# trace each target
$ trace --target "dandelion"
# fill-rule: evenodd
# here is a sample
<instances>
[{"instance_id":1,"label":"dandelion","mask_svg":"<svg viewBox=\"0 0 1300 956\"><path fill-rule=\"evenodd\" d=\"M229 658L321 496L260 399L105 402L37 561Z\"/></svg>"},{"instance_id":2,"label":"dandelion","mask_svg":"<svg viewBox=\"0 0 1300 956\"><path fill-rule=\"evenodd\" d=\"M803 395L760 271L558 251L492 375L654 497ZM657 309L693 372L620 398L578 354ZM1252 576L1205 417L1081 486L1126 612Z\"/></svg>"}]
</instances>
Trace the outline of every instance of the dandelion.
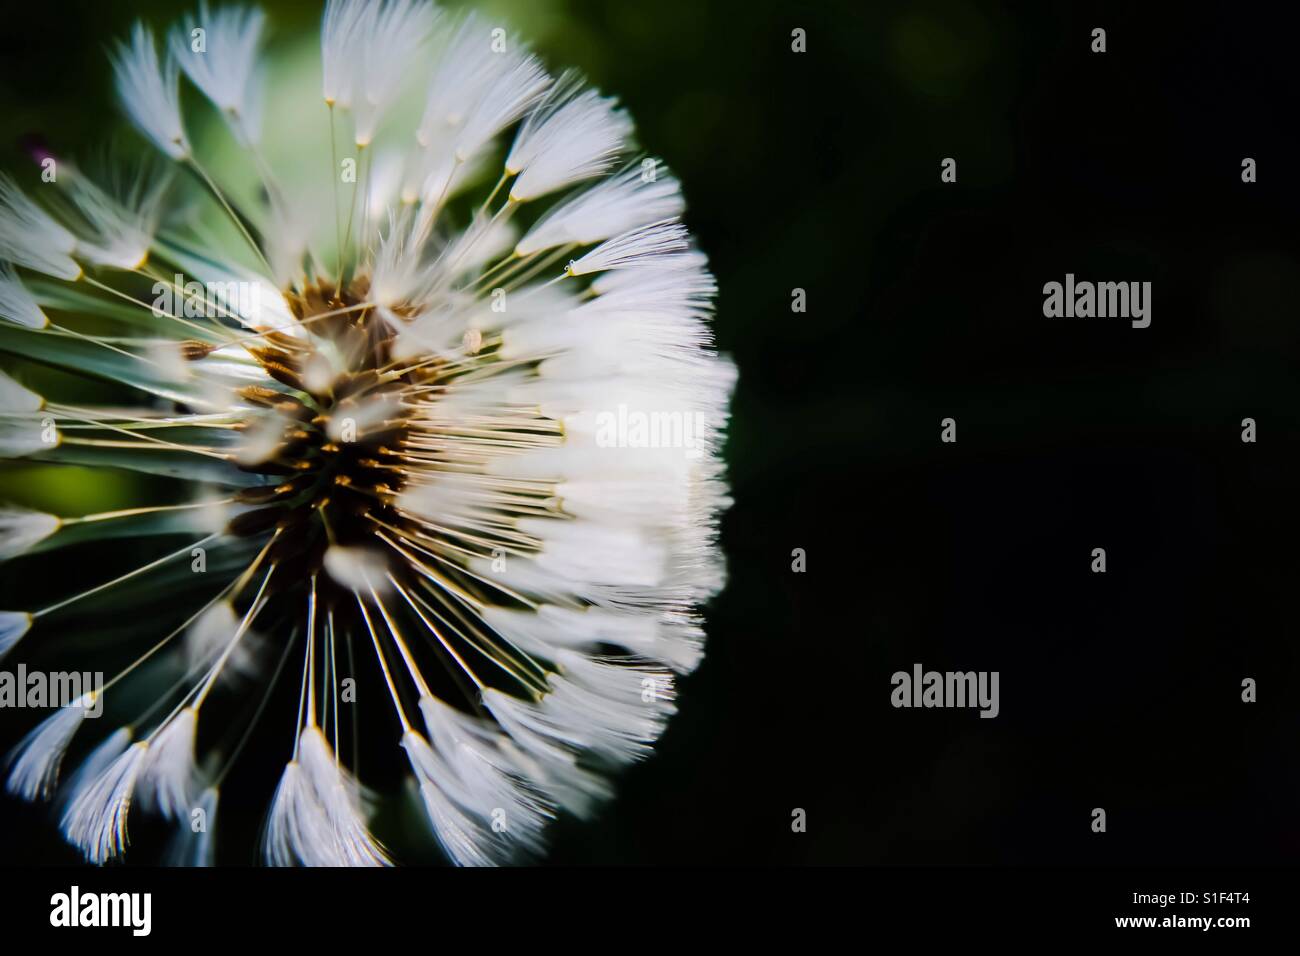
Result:
<instances>
[{"instance_id":1,"label":"dandelion","mask_svg":"<svg viewBox=\"0 0 1300 956\"><path fill-rule=\"evenodd\" d=\"M72 615L131 604L140 635L118 643L124 658L97 696L112 717L105 732L81 710L58 709L23 739L7 762L7 789L28 799L56 799L66 838L97 864L125 854L133 814L153 814L176 828L168 863L211 864L219 797L250 747L284 762L278 785L264 780L263 860L274 865L388 865L417 843L399 822L383 834L370 831L375 808L407 793L451 863L505 864L544 852L546 827L562 812L585 816L610 795L616 770L649 754L676 707L675 680L699 664L704 641L700 608L724 583L715 523L729 502L719 449L736 372L711 346L712 275L683 223L681 186L659 163L636 154L628 113L569 72L556 77L518 39L479 17L442 14L425 0L329 0L323 14L318 99L294 100L303 84L268 82L278 68L274 24L253 7L200 8L160 36L142 23L111 54L122 111L170 171L73 169L29 190L0 175L0 351L127 388L135 403L97 407L30 390L18 369L0 377L0 455L166 476L179 491L166 502L74 516L0 507L0 559L19 562L26 555L114 537L157 541L153 557L37 607L0 611L0 654L36 646L57 657ZM689 444L607 441L607 416L626 408L708 421ZM221 124L194 136L202 117L182 115L184 83L208 100ZM65 753L88 751L60 788Z\"/></svg>"}]
</instances>

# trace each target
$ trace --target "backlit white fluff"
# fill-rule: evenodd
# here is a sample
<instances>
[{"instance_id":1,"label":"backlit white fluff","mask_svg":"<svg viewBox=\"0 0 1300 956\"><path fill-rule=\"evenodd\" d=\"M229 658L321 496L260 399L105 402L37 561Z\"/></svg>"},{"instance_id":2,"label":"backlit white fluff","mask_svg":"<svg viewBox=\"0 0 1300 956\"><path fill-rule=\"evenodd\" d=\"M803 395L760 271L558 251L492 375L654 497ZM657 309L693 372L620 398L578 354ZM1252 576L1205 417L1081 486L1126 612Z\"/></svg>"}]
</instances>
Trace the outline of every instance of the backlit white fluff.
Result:
<instances>
[{"instance_id":1,"label":"backlit white fluff","mask_svg":"<svg viewBox=\"0 0 1300 956\"><path fill-rule=\"evenodd\" d=\"M328 0L323 17L321 33L322 57L322 96L329 106L337 103L344 108L350 107L357 71L357 59L352 54L358 41L358 31L370 5L363 0Z\"/></svg>"},{"instance_id":2,"label":"backlit white fluff","mask_svg":"<svg viewBox=\"0 0 1300 956\"><path fill-rule=\"evenodd\" d=\"M640 166L635 166L558 204L540 219L518 243L515 250L517 255L524 256L555 246L573 244L591 244L649 223L678 217L684 209L679 183L673 177L660 173L648 180Z\"/></svg>"},{"instance_id":3,"label":"backlit white fluff","mask_svg":"<svg viewBox=\"0 0 1300 956\"><path fill-rule=\"evenodd\" d=\"M471 12L456 21L444 21L439 31L434 71L429 87L424 113L416 132L417 142L427 148L464 123L491 82L512 66L511 58L493 50L490 25Z\"/></svg>"},{"instance_id":4,"label":"backlit white fluff","mask_svg":"<svg viewBox=\"0 0 1300 956\"><path fill-rule=\"evenodd\" d=\"M71 176L71 195L76 206L90 227L86 237L77 242L78 253L91 262L121 269L136 269L144 264L158 224L159 208L163 193L167 186L167 176L147 165L136 173L133 181L118 186L120 197L98 186L83 174L75 173Z\"/></svg>"},{"instance_id":5,"label":"backlit white fluff","mask_svg":"<svg viewBox=\"0 0 1300 956\"><path fill-rule=\"evenodd\" d=\"M492 814L501 810L508 835L508 856L541 851L543 828L554 818L555 808L537 786L531 782L526 763L506 740L502 740L491 723L456 710L435 697L425 695L418 704L432 746L445 762L450 772L434 784L450 789L464 805L467 811L483 820L490 832ZM487 833L481 833L482 843L491 840Z\"/></svg>"},{"instance_id":6,"label":"backlit white fluff","mask_svg":"<svg viewBox=\"0 0 1300 956\"><path fill-rule=\"evenodd\" d=\"M142 803L167 819L176 820L188 819L198 791L197 772L194 762L194 746L197 727L197 712L191 707L186 707L164 724L151 739L147 755L140 770L138 785Z\"/></svg>"},{"instance_id":7,"label":"backlit white fluff","mask_svg":"<svg viewBox=\"0 0 1300 956\"><path fill-rule=\"evenodd\" d=\"M668 717L676 711L672 675L665 670L642 664L606 663L567 650L557 652L556 657L561 673L551 679L552 692L544 697L539 708L559 736L575 740L586 750L616 762L638 759L647 755L662 732Z\"/></svg>"},{"instance_id":8,"label":"backlit white fluff","mask_svg":"<svg viewBox=\"0 0 1300 956\"><path fill-rule=\"evenodd\" d=\"M45 399L31 390L24 388L3 372L0 372L0 414L9 414L39 411L45 406Z\"/></svg>"},{"instance_id":9,"label":"backlit white fluff","mask_svg":"<svg viewBox=\"0 0 1300 956\"><path fill-rule=\"evenodd\" d=\"M609 168L623 147L632 125L625 112L617 109L615 100L603 98L594 91L574 92L574 83L562 83L555 85L546 101L524 121L506 161L505 172L517 175L510 194L517 201L528 201L573 183L593 177Z\"/></svg>"},{"instance_id":10,"label":"backlit white fluff","mask_svg":"<svg viewBox=\"0 0 1300 956\"><path fill-rule=\"evenodd\" d=\"M581 609L545 606L535 614L503 609L493 609L484 615L494 628L531 654L552 657L564 649L594 650L602 644L619 646L637 657L660 662L680 673L689 672L700 659L701 645L699 631L668 614L657 618L642 614L596 607Z\"/></svg>"},{"instance_id":11,"label":"backlit white fluff","mask_svg":"<svg viewBox=\"0 0 1300 956\"><path fill-rule=\"evenodd\" d=\"M17 611L0 611L0 658L4 657L27 632L30 628L32 621L31 613Z\"/></svg>"},{"instance_id":12,"label":"backlit white fluff","mask_svg":"<svg viewBox=\"0 0 1300 956\"><path fill-rule=\"evenodd\" d=\"M223 7L211 12L206 0L200 0L198 16L188 15L168 37L172 55L189 78L223 114L238 139L245 144L255 144L260 140L262 107L259 70L257 60L265 16L257 7ZM203 31L203 51L197 50L199 29Z\"/></svg>"},{"instance_id":13,"label":"backlit white fluff","mask_svg":"<svg viewBox=\"0 0 1300 956\"><path fill-rule=\"evenodd\" d=\"M414 71L421 50L433 27L435 12L432 4L421 0L367 0L365 12L359 20L344 55L355 58L357 72L353 81L356 94L351 100L355 120L355 142L360 146L369 145L385 114Z\"/></svg>"},{"instance_id":14,"label":"backlit white fluff","mask_svg":"<svg viewBox=\"0 0 1300 956\"><path fill-rule=\"evenodd\" d=\"M26 552L58 530L61 523L59 518L53 515L28 509L9 507L0 507L0 561L7 560ZM4 399L3 388L0 388L0 399Z\"/></svg>"},{"instance_id":15,"label":"backlit white fluff","mask_svg":"<svg viewBox=\"0 0 1300 956\"><path fill-rule=\"evenodd\" d=\"M523 50L510 50L495 57L501 64L478 97L473 109L462 124L456 140L455 154L458 161L464 162L474 157L485 144L503 129L518 119L540 100L551 82L551 78L536 58Z\"/></svg>"},{"instance_id":16,"label":"backlit white fluff","mask_svg":"<svg viewBox=\"0 0 1300 956\"><path fill-rule=\"evenodd\" d=\"M409 730L402 738L402 746L407 752L435 836L450 859L458 865L476 866L495 865L508 861L514 849L509 841L508 816L497 817L507 825L504 831L493 830L492 809L485 807L471 809L466 806L465 797L456 794L455 774L420 734Z\"/></svg>"},{"instance_id":17,"label":"backlit white fluff","mask_svg":"<svg viewBox=\"0 0 1300 956\"><path fill-rule=\"evenodd\" d=\"M337 857L331 853L329 826L324 809L314 795L300 763L295 760L286 765L272 801L263 842L263 854L266 864L274 866L331 865Z\"/></svg>"},{"instance_id":18,"label":"backlit white fluff","mask_svg":"<svg viewBox=\"0 0 1300 956\"><path fill-rule=\"evenodd\" d=\"M76 244L75 236L23 193L9 176L0 173L0 258L20 266L66 280L74 280L80 277L81 269L72 257Z\"/></svg>"},{"instance_id":19,"label":"backlit white fluff","mask_svg":"<svg viewBox=\"0 0 1300 956\"><path fill-rule=\"evenodd\" d=\"M663 221L632 230L608 240L569 264L568 271L571 275L580 275L641 264L659 256L684 251L688 248L688 233L684 226L674 221Z\"/></svg>"},{"instance_id":20,"label":"backlit white fluff","mask_svg":"<svg viewBox=\"0 0 1300 956\"><path fill-rule=\"evenodd\" d=\"M49 799L55 787L64 755L87 713L93 706L93 699L87 694L75 701L58 709L33 729L10 754L7 760L9 772L5 788L11 793L29 801Z\"/></svg>"},{"instance_id":21,"label":"backlit white fluff","mask_svg":"<svg viewBox=\"0 0 1300 956\"><path fill-rule=\"evenodd\" d=\"M169 49L164 60L160 62L153 31L142 23L135 23L129 43L118 43L113 60L118 98L134 125L164 153L174 159L184 159L190 155L191 149L182 123L179 102L179 66Z\"/></svg>"},{"instance_id":22,"label":"backlit white fluff","mask_svg":"<svg viewBox=\"0 0 1300 956\"><path fill-rule=\"evenodd\" d=\"M380 241L375 263L371 291L374 301L387 308L409 302L425 300L437 279L436 273L423 258L423 231L415 215L404 212L391 218L385 235Z\"/></svg>"},{"instance_id":23,"label":"backlit white fluff","mask_svg":"<svg viewBox=\"0 0 1300 956\"><path fill-rule=\"evenodd\" d=\"M148 752L148 744L142 741L132 745L97 774L84 780L79 780L62 819L62 829L67 839L81 850L92 863L103 864L120 855L129 843L127 825L133 789Z\"/></svg>"},{"instance_id":24,"label":"backlit white fluff","mask_svg":"<svg viewBox=\"0 0 1300 956\"><path fill-rule=\"evenodd\" d=\"M39 329L47 326L49 321L30 292L25 287L9 263L0 262L0 319L25 327Z\"/></svg>"},{"instance_id":25,"label":"backlit white fluff","mask_svg":"<svg viewBox=\"0 0 1300 956\"><path fill-rule=\"evenodd\" d=\"M523 757L535 766L534 773L560 806L579 817L587 816L599 801L608 798L611 791L604 777L579 765L578 756L584 743L579 735L559 726L535 705L492 689L482 691L483 703L519 750Z\"/></svg>"},{"instance_id":26,"label":"backlit white fluff","mask_svg":"<svg viewBox=\"0 0 1300 956\"><path fill-rule=\"evenodd\" d=\"M273 804L265 839L267 861L274 865L341 866L381 866L389 863L386 853L366 829L358 784L337 764L327 742L316 727L304 729L300 739L299 760L288 764Z\"/></svg>"},{"instance_id":27,"label":"backlit white fluff","mask_svg":"<svg viewBox=\"0 0 1300 956\"><path fill-rule=\"evenodd\" d=\"M684 320L680 327L696 327L702 335L708 335L708 328L697 321L706 318L717 286L704 261L691 254L658 256L620 269L611 270L596 277L591 286L596 296L581 306L577 312L587 314L633 314L638 316L653 313Z\"/></svg>"},{"instance_id":28,"label":"backlit white fluff","mask_svg":"<svg viewBox=\"0 0 1300 956\"><path fill-rule=\"evenodd\" d=\"M133 733L132 727L125 726L118 728L96 745L64 783L58 794L56 804L61 814L66 812L68 806L82 794L88 786L124 753L131 744Z\"/></svg>"},{"instance_id":29,"label":"backlit white fluff","mask_svg":"<svg viewBox=\"0 0 1300 956\"><path fill-rule=\"evenodd\" d=\"M611 527L594 522L579 520L558 522L526 517L518 523L522 531L543 534L546 545L535 559L539 566L560 576L606 584L620 582L634 586L653 587L663 582L668 570L668 551L664 542L656 540L643 529Z\"/></svg>"}]
</instances>

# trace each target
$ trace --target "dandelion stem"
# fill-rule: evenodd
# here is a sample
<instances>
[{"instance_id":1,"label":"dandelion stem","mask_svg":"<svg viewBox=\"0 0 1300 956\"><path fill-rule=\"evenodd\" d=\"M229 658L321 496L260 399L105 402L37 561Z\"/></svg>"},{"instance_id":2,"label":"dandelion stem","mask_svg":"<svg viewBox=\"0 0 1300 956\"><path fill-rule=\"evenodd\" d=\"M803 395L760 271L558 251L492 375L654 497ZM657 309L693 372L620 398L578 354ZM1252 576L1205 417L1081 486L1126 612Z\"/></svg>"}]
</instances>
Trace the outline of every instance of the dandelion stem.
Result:
<instances>
[{"instance_id":1,"label":"dandelion stem","mask_svg":"<svg viewBox=\"0 0 1300 956\"><path fill-rule=\"evenodd\" d=\"M141 507L104 512L75 517L61 518L60 521L63 526L124 518L162 512L186 510L233 503L237 499L231 498L212 501L204 501L174 505Z\"/></svg>"},{"instance_id":2,"label":"dandelion stem","mask_svg":"<svg viewBox=\"0 0 1300 956\"><path fill-rule=\"evenodd\" d=\"M235 764L250 739L270 700L272 693L280 678L299 632L295 629L286 643L284 651L261 699L241 737L211 784L211 789L219 789L230 770Z\"/></svg>"},{"instance_id":3,"label":"dandelion stem","mask_svg":"<svg viewBox=\"0 0 1300 956\"><path fill-rule=\"evenodd\" d=\"M341 213L340 209L338 184L340 172L337 159L337 151L336 120L333 102L328 102L328 107L330 124L331 156L330 180L332 184L333 200L336 224L336 264L334 297L337 299L341 292L343 247Z\"/></svg>"},{"instance_id":4,"label":"dandelion stem","mask_svg":"<svg viewBox=\"0 0 1300 956\"><path fill-rule=\"evenodd\" d=\"M188 553L194 548L201 547L219 536L219 533L213 533L197 541L114 579L89 589L32 613L32 618L37 618L70 605L75 602L149 571L175 558Z\"/></svg>"},{"instance_id":5,"label":"dandelion stem","mask_svg":"<svg viewBox=\"0 0 1300 956\"><path fill-rule=\"evenodd\" d=\"M274 274L260 246L254 238L245 223L243 218L234 210L222 191L204 168L192 154L185 158L190 167L198 174L226 212L231 220L243 236L252 250L257 256L269 276Z\"/></svg>"},{"instance_id":6,"label":"dandelion stem","mask_svg":"<svg viewBox=\"0 0 1300 956\"><path fill-rule=\"evenodd\" d=\"M212 668L207 678L195 697L191 706L197 711L202 705L212 688L233 651L256 618L264 608L267 602L263 597L267 585L276 568L274 564L268 569L249 609L245 614L234 636Z\"/></svg>"},{"instance_id":7,"label":"dandelion stem","mask_svg":"<svg viewBox=\"0 0 1300 956\"><path fill-rule=\"evenodd\" d=\"M367 628L369 632L392 700L403 729L404 734L410 732L412 728L403 708L388 665L380 645L378 637L360 594L356 594L356 599Z\"/></svg>"}]
</instances>

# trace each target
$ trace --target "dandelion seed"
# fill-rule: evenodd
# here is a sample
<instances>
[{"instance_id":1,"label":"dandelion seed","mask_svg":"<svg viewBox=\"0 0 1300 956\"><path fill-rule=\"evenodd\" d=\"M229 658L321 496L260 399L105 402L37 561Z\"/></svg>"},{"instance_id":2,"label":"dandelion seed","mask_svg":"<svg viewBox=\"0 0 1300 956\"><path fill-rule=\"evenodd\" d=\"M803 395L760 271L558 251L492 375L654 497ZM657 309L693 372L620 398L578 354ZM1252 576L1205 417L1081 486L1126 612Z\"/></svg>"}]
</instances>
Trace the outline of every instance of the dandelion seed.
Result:
<instances>
[{"instance_id":1,"label":"dandelion seed","mask_svg":"<svg viewBox=\"0 0 1300 956\"><path fill-rule=\"evenodd\" d=\"M32 731L8 757L9 775L6 788L10 793L28 800L46 800L51 796L57 781L64 754L88 712L93 706L93 697L84 695L77 700L61 707Z\"/></svg>"},{"instance_id":2,"label":"dandelion seed","mask_svg":"<svg viewBox=\"0 0 1300 956\"><path fill-rule=\"evenodd\" d=\"M195 799L197 789L197 771L194 765L194 748L198 716L194 708L187 707L161 727L151 741L146 758L141 768L137 785L143 802L167 819L176 820L186 818Z\"/></svg>"},{"instance_id":3,"label":"dandelion seed","mask_svg":"<svg viewBox=\"0 0 1300 956\"><path fill-rule=\"evenodd\" d=\"M31 510L7 507L0 509L0 561L7 560L21 554L25 553L59 529L61 523L59 517ZM0 398L4 390L0 387Z\"/></svg>"},{"instance_id":4,"label":"dandelion seed","mask_svg":"<svg viewBox=\"0 0 1300 956\"><path fill-rule=\"evenodd\" d=\"M119 44L113 61L118 98L134 125L164 153L175 160L184 159L190 155L191 149L182 124L179 97L179 65L170 51L160 63L154 33L144 23L137 23L133 29L130 42Z\"/></svg>"},{"instance_id":5,"label":"dandelion seed","mask_svg":"<svg viewBox=\"0 0 1300 956\"><path fill-rule=\"evenodd\" d=\"M0 262L0 319L22 326L35 329L44 328L50 323L38 305L35 299L21 282L12 266L6 262Z\"/></svg>"},{"instance_id":6,"label":"dandelion seed","mask_svg":"<svg viewBox=\"0 0 1300 956\"><path fill-rule=\"evenodd\" d=\"M72 257L76 244L75 236L20 190L10 177L0 174L0 259L61 279L74 280L80 277L82 271ZM23 325L34 324L15 315L11 320Z\"/></svg>"},{"instance_id":7,"label":"dandelion seed","mask_svg":"<svg viewBox=\"0 0 1300 956\"><path fill-rule=\"evenodd\" d=\"M114 760L96 776L82 782L79 791L73 796L63 817L63 831L68 840L80 849L91 863L102 864L122 854L129 842L127 823L132 794L141 767L147 755L148 743L140 742L133 745Z\"/></svg>"},{"instance_id":8,"label":"dandelion seed","mask_svg":"<svg viewBox=\"0 0 1300 956\"><path fill-rule=\"evenodd\" d=\"M28 631L32 623L32 615L26 612L6 611L0 611L0 658L7 654Z\"/></svg>"},{"instance_id":9,"label":"dandelion seed","mask_svg":"<svg viewBox=\"0 0 1300 956\"><path fill-rule=\"evenodd\" d=\"M206 0L201 0L197 17L188 17L169 35L169 49L177 64L203 93L226 117L239 140L247 145L259 142L262 109L258 54L265 17L257 8L227 7L211 12ZM195 33L198 29L203 31L204 44L201 50L195 50Z\"/></svg>"}]
</instances>

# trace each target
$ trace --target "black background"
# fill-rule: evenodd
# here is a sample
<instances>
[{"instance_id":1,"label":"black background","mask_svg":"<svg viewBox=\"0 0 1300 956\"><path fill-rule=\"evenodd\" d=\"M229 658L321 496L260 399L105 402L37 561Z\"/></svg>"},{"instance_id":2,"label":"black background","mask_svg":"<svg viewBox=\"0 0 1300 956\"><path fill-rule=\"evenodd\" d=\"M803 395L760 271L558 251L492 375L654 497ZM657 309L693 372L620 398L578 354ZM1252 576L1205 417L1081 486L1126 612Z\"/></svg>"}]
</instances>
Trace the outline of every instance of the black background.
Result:
<instances>
[{"instance_id":1,"label":"black background","mask_svg":"<svg viewBox=\"0 0 1300 956\"><path fill-rule=\"evenodd\" d=\"M741 369L728 456L736 503L723 524L731 583L710 609L710 648L653 760L625 774L618 797L595 823L561 822L549 862L714 864L1113 863L1291 863L1300 851L1296 628L1293 621L1298 441L1295 76L1291 19L1258 8L1022 3L727 4L676 0L648 5L578 2L553 5L564 23L538 45L555 62L574 62L627 102L649 150L665 156L684 182L691 225L719 274L718 341ZM23 135L81 148L115 125L102 50L133 18L130 4L44 3L5 12L0 87L12 167ZM1001 715L982 721L974 711L892 709L890 675L918 663L936 670L999 670ZM1082 279L1153 282L1153 324L1043 318L1041 286L1070 272ZM6 799L0 805L0 852L8 864L74 860L42 813ZM313 29L314 9L267 4L289 29ZM259 823L265 802L222 808L247 830ZM252 862L252 847L222 844L223 862ZM957 158L958 183L940 183L942 158ZM958 443L939 442L942 418L957 419ZM1107 549L1108 573L1090 573L1092 548ZM792 28L808 30L808 53L790 52ZM1240 701L1242 678L1258 680L1259 702ZM1092 807L1107 809L1107 833L1090 832ZM1258 160L1258 183L1241 183L1244 156ZM808 312L790 313L792 288L807 290ZM1258 421L1258 443L1239 441L1245 416ZM1107 53L1089 52L1095 26L1107 29ZM791 549L807 549L808 572L791 572ZM164 24L174 3L139 5ZM807 833L791 833L792 809L807 811Z\"/></svg>"}]
</instances>

